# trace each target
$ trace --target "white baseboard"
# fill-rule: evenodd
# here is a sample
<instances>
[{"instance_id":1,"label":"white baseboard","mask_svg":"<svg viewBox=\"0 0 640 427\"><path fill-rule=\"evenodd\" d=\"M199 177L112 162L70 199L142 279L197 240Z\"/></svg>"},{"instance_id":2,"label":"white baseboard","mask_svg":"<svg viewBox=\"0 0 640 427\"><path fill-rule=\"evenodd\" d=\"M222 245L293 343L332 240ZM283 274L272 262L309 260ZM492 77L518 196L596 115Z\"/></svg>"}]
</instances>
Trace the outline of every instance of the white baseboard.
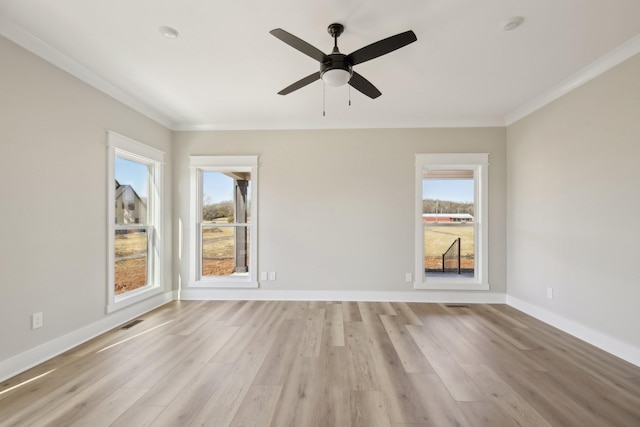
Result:
<instances>
[{"instance_id":1,"label":"white baseboard","mask_svg":"<svg viewBox=\"0 0 640 427\"><path fill-rule=\"evenodd\" d=\"M298 290L235 289L234 289L186 289L180 291L180 299L187 300L269 300L292 301L365 301L378 302L382 301L399 302L469 303L505 303L506 299L505 294L499 293L456 291L413 291L405 292L365 291L313 290L304 291Z\"/></svg>"},{"instance_id":2,"label":"white baseboard","mask_svg":"<svg viewBox=\"0 0 640 427\"><path fill-rule=\"evenodd\" d=\"M640 367L640 349L634 346L590 328L580 323L566 318L535 305L526 302L514 297L507 295L506 300L507 304L531 316L597 347L626 361Z\"/></svg>"},{"instance_id":3,"label":"white baseboard","mask_svg":"<svg viewBox=\"0 0 640 427\"><path fill-rule=\"evenodd\" d=\"M67 334L4 360L0 361L0 382L12 377L60 354L116 327L175 299L173 292L168 292L150 298L137 304L118 311L98 321L80 328Z\"/></svg>"}]
</instances>

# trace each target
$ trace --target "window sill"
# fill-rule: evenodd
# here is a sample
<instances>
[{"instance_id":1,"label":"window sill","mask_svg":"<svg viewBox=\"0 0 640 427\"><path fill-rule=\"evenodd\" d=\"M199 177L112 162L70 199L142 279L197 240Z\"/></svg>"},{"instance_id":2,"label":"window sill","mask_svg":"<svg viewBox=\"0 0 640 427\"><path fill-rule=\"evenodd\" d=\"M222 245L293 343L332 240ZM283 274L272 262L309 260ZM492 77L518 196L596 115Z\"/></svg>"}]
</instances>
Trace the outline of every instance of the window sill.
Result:
<instances>
[{"instance_id":1,"label":"window sill","mask_svg":"<svg viewBox=\"0 0 640 427\"><path fill-rule=\"evenodd\" d=\"M491 289L489 283L482 283L471 279L467 280L463 279L437 279L435 280L429 280L422 282L418 282L414 283L414 289L431 290L478 290L478 291Z\"/></svg>"},{"instance_id":2,"label":"window sill","mask_svg":"<svg viewBox=\"0 0 640 427\"><path fill-rule=\"evenodd\" d=\"M241 280L236 280L232 277L228 277L223 280L206 280L192 281L188 283L189 287L194 288L231 288L235 289L242 288L259 288L259 282L255 281L248 281L244 278L238 278Z\"/></svg>"},{"instance_id":3,"label":"window sill","mask_svg":"<svg viewBox=\"0 0 640 427\"><path fill-rule=\"evenodd\" d=\"M115 301L107 305L106 310L107 313L111 313L134 304L152 297L163 292L163 289L158 285L141 288L115 297Z\"/></svg>"}]
</instances>

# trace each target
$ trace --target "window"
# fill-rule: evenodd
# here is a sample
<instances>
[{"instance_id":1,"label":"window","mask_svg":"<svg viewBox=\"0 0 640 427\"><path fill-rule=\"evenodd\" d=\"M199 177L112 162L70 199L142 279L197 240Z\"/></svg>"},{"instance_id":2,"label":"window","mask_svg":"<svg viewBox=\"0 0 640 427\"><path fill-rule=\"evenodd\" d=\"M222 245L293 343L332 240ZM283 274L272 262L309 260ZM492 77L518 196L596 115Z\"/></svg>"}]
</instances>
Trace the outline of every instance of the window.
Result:
<instances>
[{"instance_id":1,"label":"window","mask_svg":"<svg viewBox=\"0 0 640 427\"><path fill-rule=\"evenodd\" d=\"M162 263L161 248L162 234L160 226L161 222L162 167L165 153L110 131L108 137L109 146L108 191L109 250L108 300L107 311L108 313L162 292L161 267Z\"/></svg>"},{"instance_id":2,"label":"window","mask_svg":"<svg viewBox=\"0 0 640 427\"><path fill-rule=\"evenodd\" d=\"M489 289L488 276L487 214L488 210L488 154L416 154L416 288L433 289Z\"/></svg>"},{"instance_id":3,"label":"window","mask_svg":"<svg viewBox=\"0 0 640 427\"><path fill-rule=\"evenodd\" d=\"M257 204L257 156L190 156L191 174L191 250L190 254L191 286L212 287L258 287L256 268L257 250L257 224L256 220Z\"/></svg>"}]
</instances>

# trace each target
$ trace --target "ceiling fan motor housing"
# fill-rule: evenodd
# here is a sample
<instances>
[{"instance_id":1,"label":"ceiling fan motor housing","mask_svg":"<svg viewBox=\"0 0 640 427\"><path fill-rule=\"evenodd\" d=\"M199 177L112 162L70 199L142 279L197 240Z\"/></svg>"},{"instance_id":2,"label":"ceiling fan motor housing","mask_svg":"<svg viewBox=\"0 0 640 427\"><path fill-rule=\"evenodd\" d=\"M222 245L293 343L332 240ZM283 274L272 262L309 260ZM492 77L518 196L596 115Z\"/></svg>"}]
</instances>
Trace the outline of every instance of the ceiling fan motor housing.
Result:
<instances>
[{"instance_id":1,"label":"ceiling fan motor housing","mask_svg":"<svg viewBox=\"0 0 640 427\"><path fill-rule=\"evenodd\" d=\"M325 82L330 82L332 79L327 79L323 78L326 72L337 70L342 70L347 72L349 76L349 80L352 75L352 67L350 63L346 60L346 55L339 53L333 53L328 55L329 59L330 60L320 64L320 72L321 76ZM343 84L347 82L341 83Z\"/></svg>"}]
</instances>

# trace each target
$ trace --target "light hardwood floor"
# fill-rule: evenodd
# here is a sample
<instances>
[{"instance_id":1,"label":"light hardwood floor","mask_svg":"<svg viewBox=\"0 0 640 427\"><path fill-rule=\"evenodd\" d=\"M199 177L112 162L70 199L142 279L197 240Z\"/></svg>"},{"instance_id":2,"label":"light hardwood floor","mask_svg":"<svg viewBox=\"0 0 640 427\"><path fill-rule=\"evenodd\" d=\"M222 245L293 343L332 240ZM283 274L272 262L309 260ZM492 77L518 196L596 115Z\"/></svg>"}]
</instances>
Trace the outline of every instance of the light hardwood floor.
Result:
<instances>
[{"instance_id":1,"label":"light hardwood floor","mask_svg":"<svg viewBox=\"0 0 640 427\"><path fill-rule=\"evenodd\" d=\"M212 301L174 301L140 318L144 321L128 329L116 329L1 384L0 391L0 426L289 426L297 427L316 426L356 427L483 426L640 426L640 369L505 305L473 305L458 308L439 304L403 303ZM10 388L41 375L37 379L16 388Z\"/></svg>"}]
</instances>

